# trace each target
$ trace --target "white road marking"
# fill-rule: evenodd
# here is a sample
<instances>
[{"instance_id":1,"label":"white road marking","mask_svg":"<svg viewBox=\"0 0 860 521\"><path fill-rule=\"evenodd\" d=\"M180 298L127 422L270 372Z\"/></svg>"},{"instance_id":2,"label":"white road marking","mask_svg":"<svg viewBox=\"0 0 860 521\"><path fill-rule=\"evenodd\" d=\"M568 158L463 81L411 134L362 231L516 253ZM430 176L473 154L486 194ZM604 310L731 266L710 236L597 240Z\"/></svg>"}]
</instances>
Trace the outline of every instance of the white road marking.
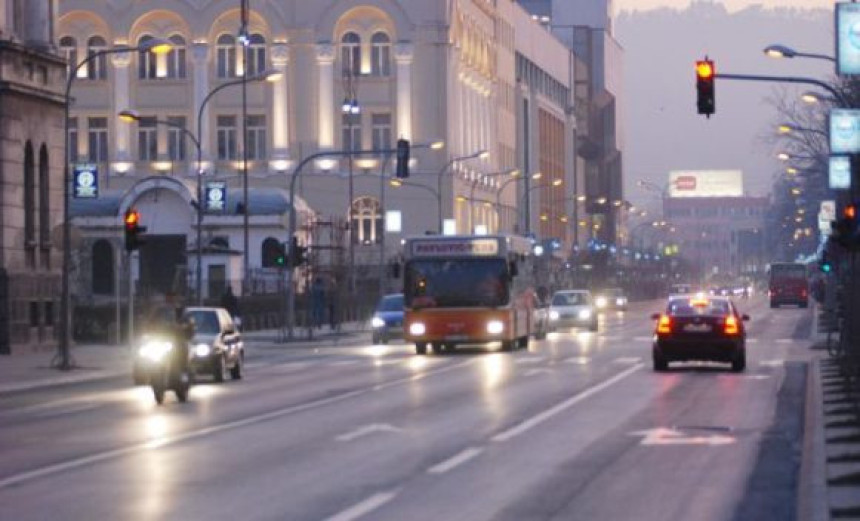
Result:
<instances>
[{"instance_id":1,"label":"white road marking","mask_svg":"<svg viewBox=\"0 0 860 521\"><path fill-rule=\"evenodd\" d=\"M543 368L534 368L527 370L524 374L524 376L528 377L543 373L552 373L553 371L549 369Z\"/></svg>"},{"instance_id":2,"label":"white road marking","mask_svg":"<svg viewBox=\"0 0 860 521\"><path fill-rule=\"evenodd\" d=\"M355 505L333 516L326 519L326 521L352 521L360 518L392 500L397 495L397 491L386 492L378 493Z\"/></svg>"},{"instance_id":3,"label":"white road marking","mask_svg":"<svg viewBox=\"0 0 860 521\"><path fill-rule=\"evenodd\" d=\"M520 364L538 363L544 361L545 359L544 357L536 356L522 356L524 357L519 357L515 359L515 363Z\"/></svg>"},{"instance_id":4,"label":"white road marking","mask_svg":"<svg viewBox=\"0 0 860 521\"><path fill-rule=\"evenodd\" d=\"M755 344L760 342L760 339L756 338L747 338L746 341L746 343L751 344Z\"/></svg>"},{"instance_id":5,"label":"white road marking","mask_svg":"<svg viewBox=\"0 0 860 521\"><path fill-rule=\"evenodd\" d=\"M387 424L370 424L358 428L350 432L340 435L335 438L337 441L346 442L371 434L383 432L401 432L402 430L391 425Z\"/></svg>"},{"instance_id":6,"label":"white road marking","mask_svg":"<svg viewBox=\"0 0 860 521\"><path fill-rule=\"evenodd\" d=\"M734 437L722 435L698 436L688 436L681 431L669 428L658 427L657 428L633 432L629 434L632 436L639 436L643 437L640 444L647 446L686 445L703 445L714 446L731 444L736 441Z\"/></svg>"},{"instance_id":7,"label":"white road marking","mask_svg":"<svg viewBox=\"0 0 860 521\"><path fill-rule=\"evenodd\" d=\"M571 364L580 365L585 365L590 362L590 358L581 356L577 357L572 357L564 359L562 362Z\"/></svg>"},{"instance_id":8,"label":"white road marking","mask_svg":"<svg viewBox=\"0 0 860 521\"><path fill-rule=\"evenodd\" d=\"M783 366L785 361L776 359L774 360L767 360L759 362L759 365L763 366L774 367L778 367Z\"/></svg>"},{"instance_id":9,"label":"white road marking","mask_svg":"<svg viewBox=\"0 0 860 521\"><path fill-rule=\"evenodd\" d=\"M606 336L601 338L605 339L603 340L612 341L616 341L621 340L625 337L619 336Z\"/></svg>"},{"instance_id":10,"label":"white road marking","mask_svg":"<svg viewBox=\"0 0 860 521\"><path fill-rule=\"evenodd\" d=\"M484 449L473 447L464 450L452 457L428 469L426 473L435 474L442 474L447 472L476 457L483 452Z\"/></svg>"},{"instance_id":11,"label":"white road marking","mask_svg":"<svg viewBox=\"0 0 860 521\"><path fill-rule=\"evenodd\" d=\"M641 357L620 357L613 360L613 363L624 364L626 364L637 363L641 361Z\"/></svg>"},{"instance_id":12,"label":"white road marking","mask_svg":"<svg viewBox=\"0 0 860 521\"><path fill-rule=\"evenodd\" d=\"M598 384L585 390L533 417L523 421L511 428L492 437L491 440L495 442L503 442L522 434L570 408L571 407L629 376L643 367L644 365L640 363L628 368L605 381Z\"/></svg>"},{"instance_id":13,"label":"white road marking","mask_svg":"<svg viewBox=\"0 0 860 521\"><path fill-rule=\"evenodd\" d=\"M789 338L782 338L784 339L780 339L776 340L776 343L779 344L787 344L794 343L794 340Z\"/></svg>"},{"instance_id":14,"label":"white road marking","mask_svg":"<svg viewBox=\"0 0 860 521\"><path fill-rule=\"evenodd\" d=\"M653 341L653 337L649 336L638 336L633 338L634 341L639 342L649 342Z\"/></svg>"},{"instance_id":15,"label":"white road marking","mask_svg":"<svg viewBox=\"0 0 860 521\"><path fill-rule=\"evenodd\" d=\"M359 363L359 361L355 360L337 360L332 362L331 361L330 365L335 366L346 366L355 365Z\"/></svg>"}]
</instances>

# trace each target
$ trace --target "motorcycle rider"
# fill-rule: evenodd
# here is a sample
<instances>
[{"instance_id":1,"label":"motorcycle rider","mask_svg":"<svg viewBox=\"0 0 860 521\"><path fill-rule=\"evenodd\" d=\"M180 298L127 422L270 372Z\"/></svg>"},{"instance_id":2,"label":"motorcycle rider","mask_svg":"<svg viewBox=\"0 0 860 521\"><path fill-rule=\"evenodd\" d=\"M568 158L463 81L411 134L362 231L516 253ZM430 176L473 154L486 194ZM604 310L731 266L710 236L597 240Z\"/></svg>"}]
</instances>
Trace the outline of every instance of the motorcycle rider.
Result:
<instances>
[{"instance_id":1,"label":"motorcycle rider","mask_svg":"<svg viewBox=\"0 0 860 521\"><path fill-rule=\"evenodd\" d=\"M192 320L184 315L184 309L180 307L173 308L165 306L154 308L148 319L147 333L164 339L170 342L173 347L170 352L169 365L171 372L169 376L170 387L175 389L179 386L190 384L190 354L188 343L194 335L194 325Z\"/></svg>"}]
</instances>

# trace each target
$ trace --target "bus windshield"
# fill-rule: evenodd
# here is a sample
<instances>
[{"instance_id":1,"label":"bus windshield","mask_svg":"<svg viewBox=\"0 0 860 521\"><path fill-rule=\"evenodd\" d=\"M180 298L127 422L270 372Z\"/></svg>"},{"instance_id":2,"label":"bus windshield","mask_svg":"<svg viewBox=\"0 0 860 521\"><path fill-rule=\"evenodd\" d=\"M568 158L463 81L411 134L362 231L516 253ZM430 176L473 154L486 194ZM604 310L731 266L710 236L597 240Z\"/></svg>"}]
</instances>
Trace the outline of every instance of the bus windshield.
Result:
<instances>
[{"instance_id":1,"label":"bus windshield","mask_svg":"<svg viewBox=\"0 0 860 521\"><path fill-rule=\"evenodd\" d=\"M788 263L784 264L772 264L770 267L770 277L780 279L787 278L794 279L792 278L802 279L806 279L806 267L804 264L794 263Z\"/></svg>"},{"instance_id":2,"label":"bus windshield","mask_svg":"<svg viewBox=\"0 0 860 521\"><path fill-rule=\"evenodd\" d=\"M407 263L405 270L405 293L406 305L411 308L434 307L497 307L506 305L509 300L509 281L506 261L500 258L491 259L437 259L417 260Z\"/></svg>"}]
</instances>

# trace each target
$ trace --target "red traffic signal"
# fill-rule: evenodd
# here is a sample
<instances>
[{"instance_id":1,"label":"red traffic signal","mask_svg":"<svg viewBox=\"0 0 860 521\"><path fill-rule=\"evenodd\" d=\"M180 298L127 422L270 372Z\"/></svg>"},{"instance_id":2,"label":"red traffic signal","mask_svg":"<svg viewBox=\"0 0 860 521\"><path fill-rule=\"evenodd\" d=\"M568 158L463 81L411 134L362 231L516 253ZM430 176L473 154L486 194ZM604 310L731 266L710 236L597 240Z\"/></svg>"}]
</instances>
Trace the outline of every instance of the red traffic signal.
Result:
<instances>
[{"instance_id":1,"label":"red traffic signal","mask_svg":"<svg viewBox=\"0 0 860 521\"><path fill-rule=\"evenodd\" d=\"M856 219L857 215L857 209L854 204L850 204L845 206L843 210L843 214L844 218L849 219Z\"/></svg>"},{"instance_id":2,"label":"red traffic signal","mask_svg":"<svg viewBox=\"0 0 860 521\"><path fill-rule=\"evenodd\" d=\"M708 117L715 112L715 68L712 60L706 59L696 62L697 112Z\"/></svg>"},{"instance_id":3,"label":"red traffic signal","mask_svg":"<svg viewBox=\"0 0 860 521\"><path fill-rule=\"evenodd\" d=\"M125 247L128 253L138 249L145 241L139 236L146 231L146 227L140 226L140 215L138 211L134 209L130 209L126 211L124 218L125 238Z\"/></svg>"}]
</instances>

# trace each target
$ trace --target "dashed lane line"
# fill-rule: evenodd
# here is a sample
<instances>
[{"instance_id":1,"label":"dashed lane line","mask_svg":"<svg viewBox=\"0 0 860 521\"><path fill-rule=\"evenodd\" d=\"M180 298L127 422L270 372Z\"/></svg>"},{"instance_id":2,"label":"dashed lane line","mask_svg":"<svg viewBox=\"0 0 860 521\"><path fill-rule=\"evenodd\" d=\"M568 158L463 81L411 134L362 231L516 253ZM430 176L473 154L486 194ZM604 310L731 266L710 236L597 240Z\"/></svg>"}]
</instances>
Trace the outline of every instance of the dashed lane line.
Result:
<instances>
[{"instance_id":1,"label":"dashed lane line","mask_svg":"<svg viewBox=\"0 0 860 521\"><path fill-rule=\"evenodd\" d=\"M428 469L426 473L433 474L444 474L465 463L481 454L484 450L483 448L471 447L472 448L465 449L459 453L451 457Z\"/></svg>"},{"instance_id":2,"label":"dashed lane line","mask_svg":"<svg viewBox=\"0 0 860 521\"><path fill-rule=\"evenodd\" d=\"M398 490L378 493L347 509L333 516L326 519L326 521L353 521L362 517L375 510L395 498Z\"/></svg>"}]
</instances>

